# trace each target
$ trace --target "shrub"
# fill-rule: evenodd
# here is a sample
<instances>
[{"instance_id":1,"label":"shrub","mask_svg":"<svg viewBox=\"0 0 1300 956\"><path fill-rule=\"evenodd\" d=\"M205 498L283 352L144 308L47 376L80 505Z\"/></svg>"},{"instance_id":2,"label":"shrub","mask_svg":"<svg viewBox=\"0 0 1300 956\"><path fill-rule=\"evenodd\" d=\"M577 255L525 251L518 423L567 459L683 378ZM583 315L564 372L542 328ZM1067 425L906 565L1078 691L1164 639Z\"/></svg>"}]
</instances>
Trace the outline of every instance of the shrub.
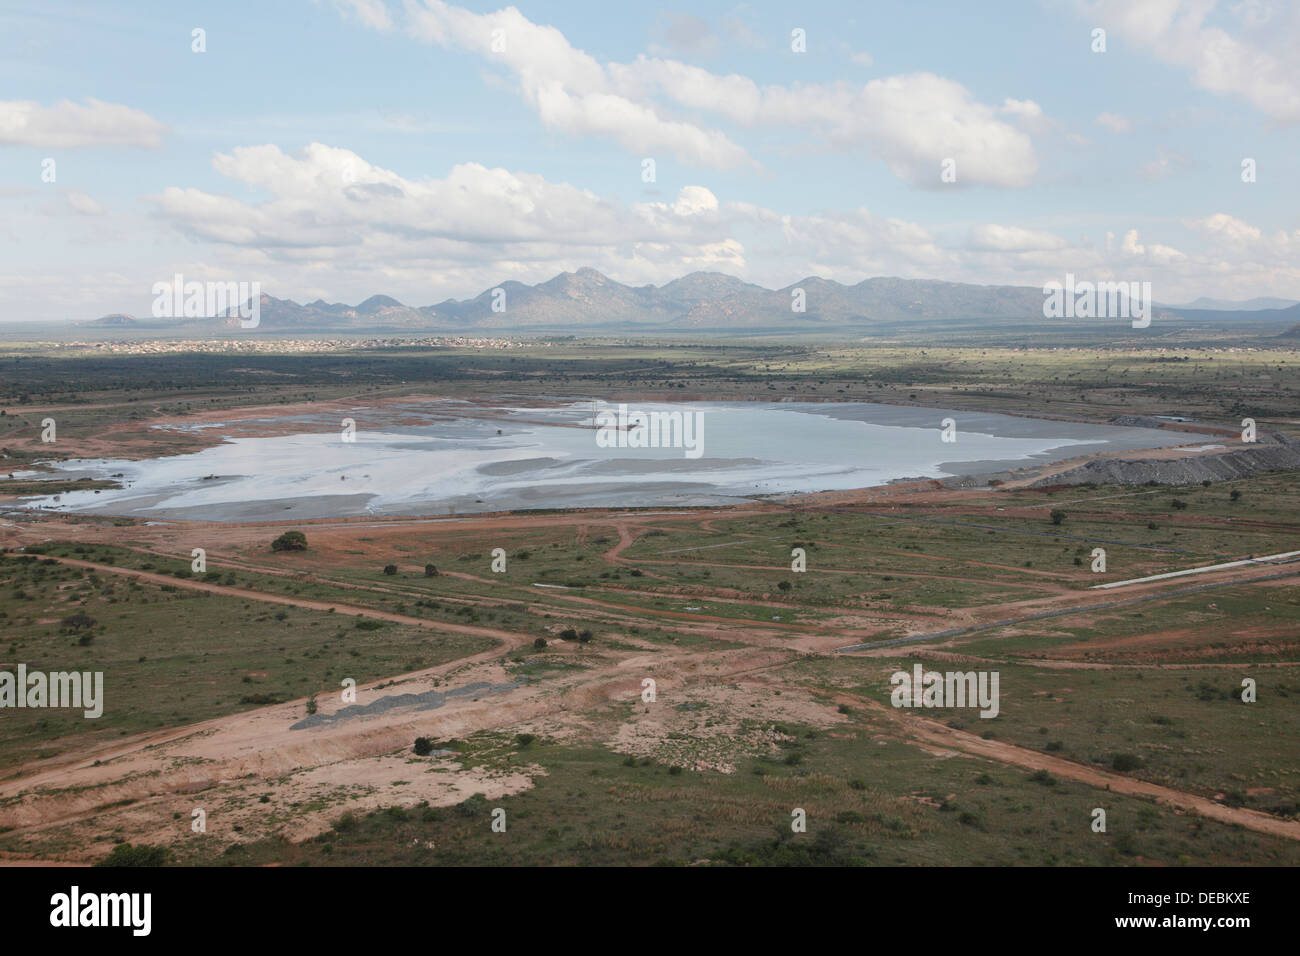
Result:
<instances>
[{"instance_id":1,"label":"shrub","mask_svg":"<svg viewBox=\"0 0 1300 956\"><path fill-rule=\"evenodd\" d=\"M165 847L141 844L136 846L126 842L113 847L112 853L94 865L101 867L157 867L166 864L169 854Z\"/></svg>"},{"instance_id":2,"label":"shrub","mask_svg":"<svg viewBox=\"0 0 1300 956\"><path fill-rule=\"evenodd\" d=\"M396 575L398 570L396 565L392 564L387 564L383 569L383 573L386 575Z\"/></svg>"},{"instance_id":3,"label":"shrub","mask_svg":"<svg viewBox=\"0 0 1300 956\"><path fill-rule=\"evenodd\" d=\"M527 746L533 742L536 738L534 734L528 733L521 733L516 735L516 740L520 746Z\"/></svg>"},{"instance_id":4,"label":"shrub","mask_svg":"<svg viewBox=\"0 0 1300 956\"><path fill-rule=\"evenodd\" d=\"M1050 513L1050 518L1053 525L1061 525L1067 514L1059 509L1053 509Z\"/></svg>"},{"instance_id":5,"label":"shrub","mask_svg":"<svg viewBox=\"0 0 1300 956\"><path fill-rule=\"evenodd\" d=\"M778 588L783 592L791 590L792 584L788 581L783 580L778 583Z\"/></svg>"},{"instance_id":6,"label":"shrub","mask_svg":"<svg viewBox=\"0 0 1300 956\"><path fill-rule=\"evenodd\" d=\"M592 639L593 635L590 630L583 630L578 635L578 640L582 643L589 643Z\"/></svg>"},{"instance_id":7,"label":"shrub","mask_svg":"<svg viewBox=\"0 0 1300 956\"><path fill-rule=\"evenodd\" d=\"M414 743L413 750L417 756L426 756L430 754L434 748L432 740L426 737L417 737Z\"/></svg>"},{"instance_id":8,"label":"shrub","mask_svg":"<svg viewBox=\"0 0 1300 956\"><path fill-rule=\"evenodd\" d=\"M534 648L539 650L547 648L547 641L541 637L537 637L533 643Z\"/></svg>"},{"instance_id":9,"label":"shrub","mask_svg":"<svg viewBox=\"0 0 1300 956\"><path fill-rule=\"evenodd\" d=\"M1176 510L1185 510L1188 506L1187 502L1181 499L1175 498L1171 501L1171 506Z\"/></svg>"},{"instance_id":10,"label":"shrub","mask_svg":"<svg viewBox=\"0 0 1300 956\"><path fill-rule=\"evenodd\" d=\"M439 572L433 564L426 564L424 568L424 577L437 577Z\"/></svg>"},{"instance_id":11,"label":"shrub","mask_svg":"<svg viewBox=\"0 0 1300 956\"><path fill-rule=\"evenodd\" d=\"M1117 771L1122 772L1126 772L1140 768L1144 765L1143 759L1133 754L1125 753L1115 753L1112 758L1112 768Z\"/></svg>"},{"instance_id":12,"label":"shrub","mask_svg":"<svg viewBox=\"0 0 1300 956\"><path fill-rule=\"evenodd\" d=\"M270 548L274 551L291 551L304 550L308 547L305 535L299 531L287 531L273 541Z\"/></svg>"}]
</instances>

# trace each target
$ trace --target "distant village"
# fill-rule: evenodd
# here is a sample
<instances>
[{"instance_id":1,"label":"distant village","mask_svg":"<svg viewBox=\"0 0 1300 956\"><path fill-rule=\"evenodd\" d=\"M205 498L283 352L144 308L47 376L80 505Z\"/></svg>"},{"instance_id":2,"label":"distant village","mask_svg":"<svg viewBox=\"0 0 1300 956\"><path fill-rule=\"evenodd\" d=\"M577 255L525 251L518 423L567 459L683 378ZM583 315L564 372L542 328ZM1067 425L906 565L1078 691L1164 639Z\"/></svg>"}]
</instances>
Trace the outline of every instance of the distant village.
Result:
<instances>
[{"instance_id":1,"label":"distant village","mask_svg":"<svg viewBox=\"0 0 1300 956\"><path fill-rule=\"evenodd\" d=\"M250 338L216 340L194 339L155 339L136 341L75 341L59 343L48 343L48 347L64 351L88 351L126 355L193 353L254 353L271 354L343 352L370 349L400 348L507 349L523 347L549 347L549 342L515 340L494 337L434 336L355 339L349 338L305 339L290 338L282 339Z\"/></svg>"}]
</instances>

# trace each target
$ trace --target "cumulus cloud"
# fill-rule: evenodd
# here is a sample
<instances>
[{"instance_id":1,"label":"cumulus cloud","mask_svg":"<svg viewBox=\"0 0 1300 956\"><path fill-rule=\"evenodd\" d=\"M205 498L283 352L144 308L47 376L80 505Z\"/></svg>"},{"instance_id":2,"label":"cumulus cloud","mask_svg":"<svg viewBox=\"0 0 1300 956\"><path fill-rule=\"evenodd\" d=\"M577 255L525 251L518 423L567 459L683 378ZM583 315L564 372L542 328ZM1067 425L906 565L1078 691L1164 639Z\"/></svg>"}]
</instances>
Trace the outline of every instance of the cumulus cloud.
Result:
<instances>
[{"instance_id":1,"label":"cumulus cloud","mask_svg":"<svg viewBox=\"0 0 1300 956\"><path fill-rule=\"evenodd\" d=\"M94 146L129 146L154 148L160 145L165 125L143 112L123 105L87 98L81 105L65 99L47 108L33 101L0 101L0 144L46 148L70 148Z\"/></svg>"},{"instance_id":2,"label":"cumulus cloud","mask_svg":"<svg viewBox=\"0 0 1300 956\"><path fill-rule=\"evenodd\" d=\"M445 270L452 265L486 275L493 270L545 277L573 264L610 268L621 262L643 267L645 259L699 263L724 262L732 268L744 268L743 249L726 231L716 195L702 186L684 186L673 202L623 205L567 184L550 182L538 175L463 162L440 178L410 179L370 163L349 150L314 143L293 156L272 145L237 148L214 158L213 166L220 174L267 192L271 198L256 203L191 188L170 187L150 199L161 217L190 237L252 252L266 261L324 266L332 262L357 270Z\"/></svg>"},{"instance_id":3,"label":"cumulus cloud","mask_svg":"<svg viewBox=\"0 0 1300 956\"><path fill-rule=\"evenodd\" d=\"M1233 216L1223 213L1219 213L1204 218L1187 220L1189 226L1204 235L1236 243L1260 240L1263 234L1261 229Z\"/></svg>"},{"instance_id":4,"label":"cumulus cloud","mask_svg":"<svg viewBox=\"0 0 1300 956\"><path fill-rule=\"evenodd\" d=\"M969 233L968 246L973 249L1006 252L1046 251L1063 249L1068 245L1061 237L1049 232L995 224L985 224L972 227Z\"/></svg>"},{"instance_id":5,"label":"cumulus cloud","mask_svg":"<svg viewBox=\"0 0 1300 956\"><path fill-rule=\"evenodd\" d=\"M1293 13L1288 17L1265 15L1259 4L1235 4L1227 8L1254 37L1244 39L1234 36L1221 27L1206 25L1217 6L1214 0L1077 0L1079 7L1093 23L1114 32L1127 43L1162 62L1189 70L1196 87L1217 94L1237 96L1272 118L1289 123L1300 121L1300 72L1295 69L1294 52L1300 45L1300 18Z\"/></svg>"},{"instance_id":6,"label":"cumulus cloud","mask_svg":"<svg viewBox=\"0 0 1300 956\"><path fill-rule=\"evenodd\" d=\"M508 279L534 283L588 265L628 284L664 283L693 270L722 271L774 289L814 274L851 284L877 275L1037 287L1068 272L1095 280L1115 277L1150 279L1162 301L1181 301L1204 293L1244 298L1263 293L1292 294L1300 285L1300 233L1269 233L1224 213L1170 223L1146 236L1130 225L1114 230L1095 246L1086 235L1068 239L1052 230L1011 223L975 223L958 231L927 226L860 207L798 215L720 197L707 187L687 184L669 199L626 203L529 173L462 162L438 177L411 178L377 165L346 149L315 143L292 156L271 145L238 148L214 157L213 168L234 181L266 193L265 200L243 199L192 188L172 187L151 198L160 218L190 238L221 250L228 266L248 275L266 275L268 292L285 296L297 290L355 300L380 291L417 304L477 294Z\"/></svg>"},{"instance_id":7,"label":"cumulus cloud","mask_svg":"<svg viewBox=\"0 0 1300 956\"><path fill-rule=\"evenodd\" d=\"M959 184L1026 185L1038 167L1030 136L1003 117L1042 128L1042 109L1031 101L1009 100L1000 108L981 103L960 83L926 72L875 79L864 85L844 82L762 86L739 74L722 75L669 58L643 55L628 63L603 63L574 47L557 28L533 23L513 7L482 15L436 0L411 1L408 5L408 30L422 41L473 52L509 70L517 80L519 92L547 128L608 138L642 155L664 150L686 162L719 169L754 167L758 164L723 131L672 115L672 107L707 113L743 126L766 126L808 131L828 146L866 149L884 161L895 175L921 185L938 185L942 161L956 159Z\"/></svg>"}]
</instances>

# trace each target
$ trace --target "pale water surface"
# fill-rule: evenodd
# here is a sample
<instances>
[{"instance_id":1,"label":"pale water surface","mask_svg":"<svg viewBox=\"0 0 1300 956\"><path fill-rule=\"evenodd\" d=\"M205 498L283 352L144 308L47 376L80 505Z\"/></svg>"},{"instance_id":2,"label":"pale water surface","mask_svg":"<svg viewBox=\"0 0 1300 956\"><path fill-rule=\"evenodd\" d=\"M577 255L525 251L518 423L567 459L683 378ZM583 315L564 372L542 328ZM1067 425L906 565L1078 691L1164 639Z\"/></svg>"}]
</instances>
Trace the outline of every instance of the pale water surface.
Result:
<instances>
[{"instance_id":1,"label":"pale water surface","mask_svg":"<svg viewBox=\"0 0 1300 956\"><path fill-rule=\"evenodd\" d=\"M375 429L365 427L368 408L349 413L359 422L354 442L343 442L337 416L288 416L274 421L295 433L276 437L236 437L198 453L144 461L78 460L61 463L55 477L122 475L122 490L75 492L26 500L26 505L56 510L204 520L239 521L396 514L445 514L529 508L712 505L761 496L861 488L900 479L986 473L1094 452L1189 443L1186 435L1152 429L1085 425L1001 415L858 403L641 403L630 406L635 411L701 413L703 454L691 459L682 448L600 448L592 416L607 404L561 401L545 408L502 405L492 409L447 399L399 408L403 420L422 420L420 424ZM957 421L956 442L941 442L942 419ZM190 427L221 432L230 426L204 424Z\"/></svg>"}]
</instances>

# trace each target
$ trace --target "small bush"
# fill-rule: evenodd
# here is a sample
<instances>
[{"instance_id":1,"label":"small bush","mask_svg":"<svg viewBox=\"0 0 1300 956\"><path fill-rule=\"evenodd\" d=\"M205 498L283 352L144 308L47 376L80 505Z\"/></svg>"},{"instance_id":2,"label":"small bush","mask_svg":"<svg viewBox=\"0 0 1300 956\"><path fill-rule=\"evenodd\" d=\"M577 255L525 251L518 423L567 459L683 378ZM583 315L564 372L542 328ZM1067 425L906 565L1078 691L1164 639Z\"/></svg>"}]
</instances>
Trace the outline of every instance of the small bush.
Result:
<instances>
[{"instance_id":1,"label":"small bush","mask_svg":"<svg viewBox=\"0 0 1300 956\"><path fill-rule=\"evenodd\" d=\"M1112 768L1119 772L1126 772L1140 768L1144 765L1144 761L1136 755L1128 753L1115 753L1112 758Z\"/></svg>"},{"instance_id":2,"label":"small bush","mask_svg":"<svg viewBox=\"0 0 1300 956\"><path fill-rule=\"evenodd\" d=\"M298 551L307 549L307 541L305 535L299 531L287 531L273 541L270 548L274 551Z\"/></svg>"},{"instance_id":3,"label":"small bush","mask_svg":"<svg viewBox=\"0 0 1300 956\"><path fill-rule=\"evenodd\" d=\"M165 847L147 845L143 844L136 846L129 843L123 843L114 847L112 851L107 857L95 864L99 867L156 867L164 865L168 859L169 853Z\"/></svg>"}]
</instances>

